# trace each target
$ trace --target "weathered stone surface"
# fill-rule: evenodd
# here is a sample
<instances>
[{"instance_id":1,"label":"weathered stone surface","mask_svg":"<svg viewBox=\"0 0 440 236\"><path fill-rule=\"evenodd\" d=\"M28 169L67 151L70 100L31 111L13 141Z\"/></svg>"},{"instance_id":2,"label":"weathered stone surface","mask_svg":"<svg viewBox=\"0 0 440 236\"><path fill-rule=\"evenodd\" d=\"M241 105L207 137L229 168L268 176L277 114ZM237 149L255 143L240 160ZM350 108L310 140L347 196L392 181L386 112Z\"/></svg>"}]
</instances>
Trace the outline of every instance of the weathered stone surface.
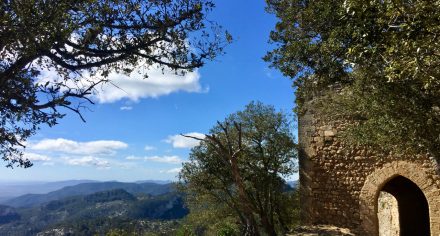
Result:
<instances>
[{"instance_id":1,"label":"weathered stone surface","mask_svg":"<svg viewBox=\"0 0 440 236\"><path fill-rule=\"evenodd\" d=\"M378 213L379 231L379 235L384 236L400 236L399 220L398 203L395 197L388 193L381 190L378 200Z\"/></svg>"},{"instance_id":2,"label":"weathered stone surface","mask_svg":"<svg viewBox=\"0 0 440 236\"><path fill-rule=\"evenodd\" d=\"M355 148L347 146L338 136L339 132L346 126L344 122L340 121L324 122L324 119L317 117L313 110L313 106L309 105L308 111L303 115L299 117L298 126L300 149L300 195L302 203L301 216L303 224L308 225L327 224L349 229L357 235L364 235L373 236L379 234L378 215L378 196L383 186L397 176L403 176L417 185L425 196L429 206L430 229L431 235L440 236L440 172L438 164L435 159L427 155L401 156L392 153L386 154L360 147Z\"/></svg>"}]
</instances>

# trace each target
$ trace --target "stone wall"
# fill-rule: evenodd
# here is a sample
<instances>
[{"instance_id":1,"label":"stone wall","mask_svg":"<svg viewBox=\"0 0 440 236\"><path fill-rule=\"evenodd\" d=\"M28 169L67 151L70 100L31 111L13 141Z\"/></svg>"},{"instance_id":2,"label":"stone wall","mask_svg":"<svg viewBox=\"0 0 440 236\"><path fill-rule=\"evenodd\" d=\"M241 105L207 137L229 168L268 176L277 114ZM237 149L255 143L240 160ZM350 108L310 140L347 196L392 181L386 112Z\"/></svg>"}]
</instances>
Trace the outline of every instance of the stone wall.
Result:
<instances>
[{"instance_id":1,"label":"stone wall","mask_svg":"<svg viewBox=\"0 0 440 236\"><path fill-rule=\"evenodd\" d=\"M344 130L345 122L337 121L327 122L313 111L313 103L309 102L307 111L299 117L298 125L300 149L300 182L302 211L301 216L304 225L328 224L350 229L360 235L378 235L377 201L380 190L389 180L400 175L407 178L416 184L423 192L429 204L429 210L431 229L431 235L440 235L440 186L439 169L436 161L425 155L421 155L406 157L398 156L392 153L385 155L378 153L374 150L348 147L338 136L338 131Z\"/></svg>"}]
</instances>

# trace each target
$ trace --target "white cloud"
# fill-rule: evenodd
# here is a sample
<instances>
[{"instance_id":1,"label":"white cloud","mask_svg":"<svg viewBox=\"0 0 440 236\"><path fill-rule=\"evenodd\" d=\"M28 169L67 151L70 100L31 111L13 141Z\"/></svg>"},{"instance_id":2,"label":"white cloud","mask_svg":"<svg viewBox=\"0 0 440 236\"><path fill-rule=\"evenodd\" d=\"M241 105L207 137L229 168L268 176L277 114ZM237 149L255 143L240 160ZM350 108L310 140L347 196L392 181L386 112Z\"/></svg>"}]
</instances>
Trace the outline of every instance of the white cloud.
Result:
<instances>
[{"instance_id":1,"label":"white cloud","mask_svg":"<svg viewBox=\"0 0 440 236\"><path fill-rule=\"evenodd\" d=\"M96 92L90 97L100 103L112 103L119 100L127 99L133 101L137 101L143 98L155 98L179 91L190 92L207 92L209 88L203 88L200 84L200 75L198 71L189 72L184 75L179 75L168 69L163 70L154 66L147 67L140 66L132 71L129 75L121 73L110 72L106 79L111 82L96 87ZM104 77L98 76L91 77L88 72L84 72L78 83L74 85L73 81L68 81L67 87L89 87L91 81L98 81L104 79ZM43 69L39 78L38 83L43 84L47 82L55 82L59 80L58 74L52 70ZM143 77L148 74L147 78Z\"/></svg>"},{"instance_id":2,"label":"white cloud","mask_svg":"<svg viewBox=\"0 0 440 236\"><path fill-rule=\"evenodd\" d=\"M63 157L61 158L65 164L73 166L94 167L98 169L108 169L116 167L116 168L127 169L132 169L138 166L137 165L137 164L130 162L125 162L119 161L112 159L108 159L92 156L81 156L79 157Z\"/></svg>"},{"instance_id":3,"label":"white cloud","mask_svg":"<svg viewBox=\"0 0 440 236\"><path fill-rule=\"evenodd\" d=\"M23 157L28 160L33 162L42 161L50 161L51 159L50 157L43 155L34 153L30 153L27 152L23 153Z\"/></svg>"},{"instance_id":4,"label":"white cloud","mask_svg":"<svg viewBox=\"0 0 440 236\"><path fill-rule=\"evenodd\" d=\"M98 168L109 168L110 166L110 162L104 159L90 156L83 156L85 157L77 158L73 158L69 159L69 158L66 159L66 163L69 165L78 166L95 166Z\"/></svg>"},{"instance_id":5,"label":"white cloud","mask_svg":"<svg viewBox=\"0 0 440 236\"><path fill-rule=\"evenodd\" d=\"M168 138L164 141L171 144L175 148L190 148L194 147L198 145L200 141L192 138L185 137L181 135L171 135L173 136L168 136ZM206 136L204 134L195 132L191 132L191 133L184 134L187 136L190 136L202 139Z\"/></svg>"},{"instance_id":6,"label":"white cloud","mask_svg":"<svg viewBox=\"0 0 440 236\"><path fill-rule=\"evenodd\" d=\"M165 173L176 174L178 173L183 169L180 167L176 168L175 168L164 171L161 171L161 173Z\"/></svg>"},{"instance_id":7,"label":"white cloud","mask_svg":"<svg viewBox=\"0 0 440 236\"><path fill-rule=\"evenodd\" d=\"M102 87L96 96L97 100L101 103L111 103L126 98L130 100L137 101L142 98L146 98L150 97L155 98L163 95L167 95L173 92L181 91L192 92L202 92L203 89L199 83L200 75L197 71L193 72L190 72L183 76L179 76L170 71L164 71L164 73L159 69L153 69L142 71L142 69L135 70L129 76L115 73L110 73L108 79L115 85L107 84ZM142 77L146 73L148 74L148 78Z\"/></svg>"},{"instance_id":8,"label":"white cloud","mask_svg":"<svg viewBox=\"0 0 440 236\"><path fill-rule=\"evenodd\" d=\"M179 164L183 162L183 160L178 156L152 156L148 157L144 157L144 160L149 161L165 163L174 164Z\"/></svg>"},{"instance_id":9,"label":"white cloud","mask_svg":"<svg viewBox=\"0 0 440 236\"><path fill-rule=\"evenodd\" d=\"M129 160L141 160L144 158L142 157L132 156L128 156L124 159Z\"/></svg>"},{"instance_id":10,"label":"white cloud","mask_svg":"<svg viewBox=\"0 0 440 236\"><path fill-rule=\"evenodd\" d=\"M129 106L123 106L119 108L121 109L119 110L125 111L123 110L128 111L133 109L133 107Z\"/></svg>"},{"instance_id":11,"label":"white cloud","mask_svg":"<svg viewBox=\"0 0 440 236\"><path fill-rule=\"evenodd\" d=\"M164 155L166 156L147 156L143 157L135 156L128 156L124 159L132 161L140 160L157 162L171 164L181 164L183 161L180 157L175 155L171 156L170 156Z\"/></svg>"},{"instance_id":12,"label":"white cloud","mask_svg":"<svg viewBox=\"0 0 440 236\"><path fill-rule=\"evenodd\" d=\"M35 143L29 143L29 148L33 150L55 151L70 154L84 154L88 155L93 154L103 154L110 155L115 154L116 150L120 149L124 149L129 146L125 143L120 141L110 140L101 140L86 142L79 142L61 138L56 139L46 139L39 141Z\"/></svg>"},{"instance_id":13,"label":"white cloud","mask_svg":"<svg viewBox=\"0 0 440 236\"><path fill-rule=\"evenodd\" d=\"M153 146L146 145L144 148L145 151L149 151L154 150L157 148Z\"/></svg>"},{"instance_id":14,"label":"white cloud","mask_svg":"<svg viewBox=\"0 0 440 236\"><path fill-rule=\"evenodd\" d=\"M47 166L53 166L56 164L53 162L43 162L42 165Z\"/></svg>"}]
</instances>

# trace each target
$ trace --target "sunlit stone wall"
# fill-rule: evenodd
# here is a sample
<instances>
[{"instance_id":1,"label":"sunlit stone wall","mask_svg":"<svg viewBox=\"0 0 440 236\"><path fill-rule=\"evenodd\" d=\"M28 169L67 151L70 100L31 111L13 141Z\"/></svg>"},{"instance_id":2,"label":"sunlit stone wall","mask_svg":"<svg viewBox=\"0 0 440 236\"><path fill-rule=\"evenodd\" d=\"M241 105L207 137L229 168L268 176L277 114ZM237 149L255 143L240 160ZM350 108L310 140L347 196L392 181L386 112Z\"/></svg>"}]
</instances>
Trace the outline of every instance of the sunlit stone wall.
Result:
<instances>
[{"instance_id":1,"label":"sunlit stone wall","mask_svg":"<svg viewBox=\"0 0 440 236\"><path fill-rule=\"evenodd\" d=\"M379 235L382 236L400 236L399 222L399 218L398 203L395 197L388 193L383 191L381 191L379 195L378 202L378 211Z\"/></svg>"}]
</instances>

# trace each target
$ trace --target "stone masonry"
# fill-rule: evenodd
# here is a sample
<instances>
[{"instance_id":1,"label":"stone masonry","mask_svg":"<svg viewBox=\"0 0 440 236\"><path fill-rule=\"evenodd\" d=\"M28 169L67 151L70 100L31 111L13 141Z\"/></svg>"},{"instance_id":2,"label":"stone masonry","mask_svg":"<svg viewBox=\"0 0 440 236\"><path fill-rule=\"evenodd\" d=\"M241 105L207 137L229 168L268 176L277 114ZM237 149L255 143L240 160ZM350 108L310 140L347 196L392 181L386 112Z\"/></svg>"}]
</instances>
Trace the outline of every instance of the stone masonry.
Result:
<instances>
[{"instance_id":1,"label":"stone masonry","mask_svg":"<svg viewBox=\"0 0 440 236\"><path fill-rule=\"evenodd\" d=\"M407 156L403 157L392 153L385 155L363 148L349 148L338 136L338 131L344 129L344 122L338 121L327 122L313 111L313 103L309 102L306 106L306 112L299 116L298 129L299 133L300 153L299 163L300 167L301 215L302 223L308 225L326 224L349 229L357 235L365 235L372 236L379 235L378 212L378 197L381 191L388 182L399 176L406 178L420 189L427 201L429 214L429 227L430 235L440 236L440 180L439 167L436 160L426 155ZM399 208L406 206L402 203Z\"/></svg>"}]
</instances>

